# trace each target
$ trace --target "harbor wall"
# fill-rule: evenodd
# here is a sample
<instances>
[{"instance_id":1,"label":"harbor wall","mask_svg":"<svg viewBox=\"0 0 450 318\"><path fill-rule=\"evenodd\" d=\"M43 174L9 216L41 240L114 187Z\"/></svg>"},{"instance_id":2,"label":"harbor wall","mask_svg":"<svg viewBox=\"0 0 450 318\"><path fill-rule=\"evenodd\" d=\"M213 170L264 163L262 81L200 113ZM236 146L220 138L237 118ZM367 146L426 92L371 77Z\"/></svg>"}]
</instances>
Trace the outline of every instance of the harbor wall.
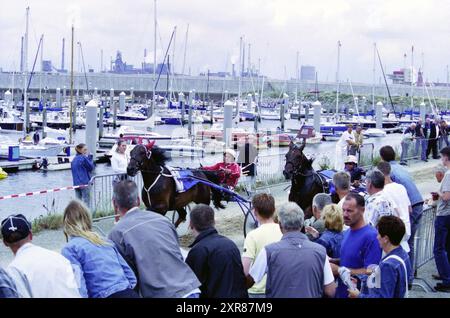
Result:
<instances>
[{"instance_id":1,"label":"harbor wall","mask_svg":"<svg viewBox=\"0 0 450 318\"><path fill-rule=\"evenodd\" d=\"M103 95L108 95L112 87L117 95L123 90L128 96L132 90L136 96L144 97L144 95L150 97L154 85L153 76L146 74L128 75L104 73L90 73L86 76L82 73L75 73L74 78L74 89L81 92L92 91L96 88ZM205 76L175 76L169 80L165 77L160 77L156 91L160 94L164 94L170 86L174 92L182 92L186 94L193 89L201 99L207 92L215 99L221 98L224 91L228 91L232 95L238 95L239 85L237 78L226 78L212 77L208 80ZM70 80L70 74L58 73L38 73L33 76L30 86L31 96L36 96L40 88L44 94L51 94L53 98L57 88L66 88L69 96ZM316 91L316 84L312 82L289 80L266 79L264 81L264 92L287 92L291 97L297 89L302 93ZM4 92L14 86L15 94L23 89L25 78L24 74L0 73L0 98ZM263 78L243 78L241 91L245 99L244 94L257 92L261 89ZM392 96L401 96L405 97L411 93L411 86L390 84L389 88ZM355 95L372 95L372 84L352 83ZM450 91L445 87L428 88L429 97L444 98L450 96ZM336 92L336 83L318 82L318 88L320 92ZM375 96L387 96L387 91L385 85L375 85ZM352 94L350 83L344 81L340 86L340 92L344 94ZM427 94L422 87L414 87L414 96L425 97L427 100Z\"/></svg>"}]
</instances>

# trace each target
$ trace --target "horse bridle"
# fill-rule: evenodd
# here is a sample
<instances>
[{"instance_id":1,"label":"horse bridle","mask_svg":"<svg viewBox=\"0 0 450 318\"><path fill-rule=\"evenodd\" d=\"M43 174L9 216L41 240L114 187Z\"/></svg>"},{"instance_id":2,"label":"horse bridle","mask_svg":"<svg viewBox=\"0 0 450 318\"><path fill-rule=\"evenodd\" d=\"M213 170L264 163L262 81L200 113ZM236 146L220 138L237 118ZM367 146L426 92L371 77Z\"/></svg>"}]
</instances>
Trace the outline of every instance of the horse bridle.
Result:
<instances>
[{"instance_id":1,"label":"horse bridle","mask_svg":"<svg viewBox=\"0 0 450 318\"><path fill-rule=\"evenodd\" d=\"M289 164L293 167L292 175L292 179L293 179L297 176L309 177L312 176L318 176L319 178L319 180L325 194L325 190L324 179L318 172L313 169L311 170L313 171L307 174L301 172L302 162L303 164L304 159L302 159L299 165L296 167L292 161L287 161L286 159L286 165ZM298 148L297 145L295 145L293 146L297 149Z\"/></svg>"},{"instance_id":2,"label":"horse bridle","mask_svg":"<svg viewBox=\"0 0 450 318\"><path fill-rule=\"evenodd\" d=\"M314 174L314 172L310 174L303 174L301 171L302 164L304 160L302 159L299 165L297 166L291 161L286 160L286 165L290 164L292 167L293 168L292 175L294 177L298 175L300 175L306 177L310 176ZM294 148L297 150L299 150L297 145L294 145Z\"/></svg>"},{"instance_id":3,"label":"horse bridle","mask_svg":"<svg viewBox=\"0 0 450 318\"><path fill-rule=\"evenodd\" d=\"M157 183L161 177L172 178L174 178L174 176L170 175L164 173L164 166L160 165L157 165L161 168L159 172L148 170L143 169L143 165L144 165L143 161L137 161L135 158L131 157L130 160L130 163L133 159L136 163L137 169L142 173L158 175L152 184L147 188L143 184L143 188L147 194L148 202L151 207L151 203L150 192L152 189ZM146 154L147 159L150 160L152 153L152 151L148 148L143 145L138 145L144 147Z\"/></svg>"}]
</instances>

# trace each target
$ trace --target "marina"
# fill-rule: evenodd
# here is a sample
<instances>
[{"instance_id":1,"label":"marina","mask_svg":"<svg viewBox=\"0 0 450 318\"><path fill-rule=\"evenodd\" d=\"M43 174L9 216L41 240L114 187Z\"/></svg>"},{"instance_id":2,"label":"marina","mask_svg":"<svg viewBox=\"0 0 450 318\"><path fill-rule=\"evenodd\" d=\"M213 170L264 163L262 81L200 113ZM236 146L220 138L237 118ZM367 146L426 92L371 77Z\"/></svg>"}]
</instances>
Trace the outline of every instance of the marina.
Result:
<instances>
[{"instance_id":1,"label":"marina","mask_svg":"<svg viewBox=\"0 0 450 318\"><path fill-rule=\"evenodd\" d=\"M136 1L125 6L103 0L73 3L67 0L58 2L5 1L0 39L4 50L0 51L0 213L2 245L0 249L0 297L35 298L75 297L90 298L269 298L374 298L448 297L450 285L448 201L450 158L450 70L444 53L450 49L445 41L445 24L450 5L431 0L429 4L387 0L338 3L322 0L316 2L275 0L261 1Z\"/></svg>"}]
</instances>

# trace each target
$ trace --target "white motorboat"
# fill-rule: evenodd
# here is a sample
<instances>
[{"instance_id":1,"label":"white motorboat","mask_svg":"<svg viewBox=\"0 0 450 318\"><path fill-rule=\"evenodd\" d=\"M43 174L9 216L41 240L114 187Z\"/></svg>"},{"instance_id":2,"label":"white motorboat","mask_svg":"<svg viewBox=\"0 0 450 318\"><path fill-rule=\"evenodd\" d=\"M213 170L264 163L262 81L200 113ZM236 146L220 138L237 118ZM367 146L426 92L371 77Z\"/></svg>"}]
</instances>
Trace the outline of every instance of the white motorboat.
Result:
<instances>
[{"instance_id":1,"label":"white motorboat","mask_svg":"<svg viewBox=\"0 0 450 318\"><path fill-rule=\"evenodd\" d=\"M19 143L2 143L0 146L0 157L8 157L10 147L13 146L19 147L19 153L20 157L31 158L36 158L55 157L62 153L62 152L65 147L63 144L47 145L42 144L34 145Z\"/></svg>"},{"instance_id":2,"label":"white motorboat","mask_svg":"<svg viewBox=\"0 0 450 318\"><path fill-rule=\"evenodd\" d=\"M61 129L66 129L70 127L70 117L64 112L48 112L47 115L47 126L52 128ZM43 126L43 116L39 114L33 114L31 115L30 116L30 122L33 123L37 124L39 126Z\"/></svg>"},{"instance_id":3,"label":"white motorboat","mask_svg":"<svg viewBox=\"0 0 450 318\"><path fill-rule=\"evenodd\" d=\"M363 133L365 136L378 138L382 137L386 137L387 135L387 134L384 130L380 129L372 128L366 129Z\"/></svg>"},{"instance_id":4,"label":"white motorboat","mask_svg":"<svg viewBox=\"0 0 450 318\"><path fill-rule=\"evenodd\" d=\"M125 126L121 126L118 131L114 134L105 134L99 141L99 146L103 148L110 148L114 146L120 138L128 141L129 139L131 144L133 140L145 139L154 140L169 140L174 139L168 135L162 135L154 132L150 132L136 129L135 127Z\"/></svg>"},{"instance_id":5,"label":"white motorboat","mask_svg":"<svg viewBox=\"0 0 450 318\"><path fill-rule=\"evenodd\" d=\"M201 145L196 146L190 139L180 139L178 140L174 140L164 145L159 143L158 147L164 150L169 153L172 158L177 157L194 157L203 156L205 151Z\"/></svg>"},{"instance_id":6,"label":"white motorboat","mask_svg":"<svg viewBox=\"0 0 450 318\"><path fill-rule=\"evenodd\" d=\"M276 111L262 111L261 114L261 119L264 120L271 120L280 121L280 113ZM290 114L287 113L284 115L286 120L290 119Z\"/></svg>"},{"instance_id":7,"label":"white motorboat","mask_svg":"<svg viewBox=\"0 0 450 318\"><path fill-rule=\"evenodd\" d=\"M130 126L142 128L147 130L150 129L154 128L155 125L161 123L161 119L159 116L153 115L153 116L149 118L145 118L144 120L117 120L117 124L121 126ZM111 124L113 123L113 118L111 118L107 121Z\"/></svg>"},{"instance_id":8,"label":"white motorboat","mask_svg":"<svg viewBox=\"0 0 450 318\"><path fill-rule=\"evenodd\" d=\"M71 163L74 157L49 157L47 158L43 158L39 163L38 167L43 170L46 171L58 171L67 170L71 169Z\"/></svg>"},{"instance_id":9,"label":"white motorboat","mask_svg":"<svg viewBox=\"0 0 450 318\"><path fill-rule=\"evenodd\" d=\"M165 150L171 158L178 157L195 157L204 156L205 150L200 143L194 141L194 143L189 139L179 139L177 140L173 140L166 144L157 144L158 148ZM137 145L130 143L130 140L124 139L128 142L127 152L130 153ZM110 158L117 148L117 145L115 144L110 151L106 152L105 156ZM140 143L148 139L145 137L140 139Z\"/></svg>"},{"instance_id":10,"label":"white motorboat","mask_svg":"<svg viewBox=\"0 0 450 318\"><path fill-rule=\"evenodd\" d=\"M122 121L143 121L147 119L147 116L140 112L136 111L128 111L124 112L117 114L117 120Z\"/></svg>"},{"instance_id":11,"label":"white motorboat","mask_svg":"<svg viewBox=\"0 0 450 318\"><path fill-rule=\"evenodd\" d=\"M23 129L23 122L15 112L7 108L1 108L0 111L0 128L3 134L4 133L15 133L18 131L22 131Z\"/></svg>"}]
</instances>

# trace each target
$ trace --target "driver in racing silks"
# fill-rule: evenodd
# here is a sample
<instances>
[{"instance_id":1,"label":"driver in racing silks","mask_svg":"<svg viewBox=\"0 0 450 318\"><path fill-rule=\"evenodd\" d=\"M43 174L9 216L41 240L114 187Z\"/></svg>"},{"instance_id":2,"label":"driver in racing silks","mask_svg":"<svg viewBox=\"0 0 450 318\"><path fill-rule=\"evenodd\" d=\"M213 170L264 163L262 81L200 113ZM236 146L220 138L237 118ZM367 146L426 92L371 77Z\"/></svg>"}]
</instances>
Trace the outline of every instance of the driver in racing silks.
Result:
<instances>
[{"instance_id":1,"label":"driver in racing silks","mask_svg":"<svg viewBox=\"0 0 450 318\"><path fill-rule=\"evenodd\" d=\"M218 172L220 184L225 186L231 190L235 188L241 175L241 169L239 165L235 162L236 154L234 150L230 149L226 149L224 153L224 158L223 162L220 162L212 166L206 167L202 167L202 170L210 171L214 171Z\"/></svg>"}]
</instances>

